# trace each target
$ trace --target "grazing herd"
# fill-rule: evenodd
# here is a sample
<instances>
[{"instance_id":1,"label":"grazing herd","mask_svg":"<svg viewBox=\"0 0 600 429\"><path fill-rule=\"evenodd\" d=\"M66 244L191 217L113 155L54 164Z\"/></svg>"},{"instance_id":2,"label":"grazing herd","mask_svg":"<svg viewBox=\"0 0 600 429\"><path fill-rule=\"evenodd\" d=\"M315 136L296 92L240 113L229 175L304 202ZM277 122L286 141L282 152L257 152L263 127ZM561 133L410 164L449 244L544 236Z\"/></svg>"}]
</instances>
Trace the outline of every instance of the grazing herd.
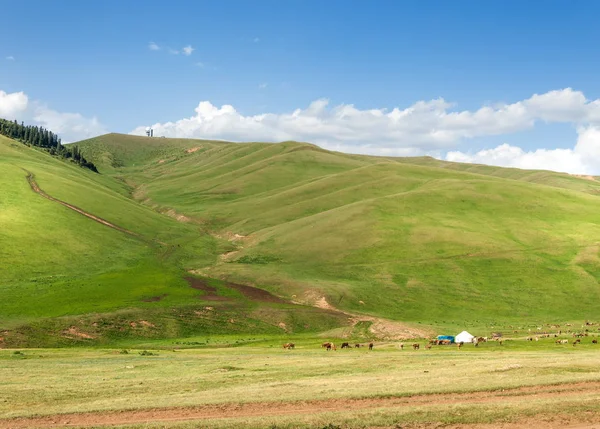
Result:
<instances>
[{"instance_id":1,"label":"grazing herd","mask_svg":"<svg viewBox=\"0 0 600 429\"><path fill-rule=\"evenodd\" d=\"M540 340L540 338L556 338L555 343L558 345L565 345L570 343L574 346L581 344L584 338L590 336L590 330L586 329L581 332L574 332L569 329L563 331L559 329L556 333L540 332L542 328L538 328L537 335L525 337L525 340L531 342ZM493 333L491 337L474 337L471 342L477 348L481 343L494 342L502 346L505 340L500 333ZM459 350L466 344L462 342L453 343L450 339L431 339L425 346L426 350L431 350L433 346L446 346L455 345ZM339 349L346 349L367 347L371 352L374 348L374 341L367 344L354 343L353 345L349 342L342 342ZM337 346L332 342L325 342L320 345L327 351L337 351ZM292 342L283 344L283 349L292 350L296 347ZM413 350L420 350L421 345L419 342L410 344ZM571 334L573 338L572 342L567 339L557 337L566 335ZM593 337L590 344L598 344L598 340ZM587 321L581 328L595 324ZM397 346L403 351L405 345L401 343ZM547 325L552 328L560 328L560 325ZM572 324L566 324L568 328Z\"/></svg>"},{"instance_id":2,"label":"grazing herd","mask_svg":"<svg viewBox=\"0 0 600 429\"><path fill-rule=\"evenodd\" d=\"M324 342L326 343L322 343L321 347L326 349L328 351L334 350L336 352L337 348L335 344L331 342ZM340 348L343 349L349 349L353 347L347 342L342 342ZM365 345L359 343L355 343L357 344L354 344L354 348L358 348L365 347ZM367 346L368 346L369 350L373 350L374 346L374 342L370 342ZM284 349L290 347L286 347L287 344L284 344Z\"/></svg>"}]
</instances>

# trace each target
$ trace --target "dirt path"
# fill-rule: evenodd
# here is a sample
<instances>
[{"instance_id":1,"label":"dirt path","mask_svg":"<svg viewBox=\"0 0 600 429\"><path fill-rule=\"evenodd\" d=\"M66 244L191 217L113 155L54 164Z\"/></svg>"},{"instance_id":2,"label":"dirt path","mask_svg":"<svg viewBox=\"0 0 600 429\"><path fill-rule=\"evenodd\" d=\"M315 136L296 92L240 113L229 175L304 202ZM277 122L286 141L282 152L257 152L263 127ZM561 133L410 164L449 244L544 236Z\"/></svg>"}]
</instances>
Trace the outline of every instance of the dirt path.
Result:
<instances>
[{"instance_id":1,"label":"dirt path","mask_svg":"<svg viewBox=\"0 0 600 429\"><path fill-rule=\"evenodd\" d=\"M367 315L340 310L329 303L325 297L321 296L320 298L316 299L313 305L316 307L347 315L353 327L362 322L371 322L369 330L375 338L383 340L403 340L417 338L426 338L432 335L432 332L422 329L411 327L401 322Z\"/></svg>"},{"instance_id":2,"label":"dirt path","mask_svg":"<svg viewBox=\"0 0 600 429\"><path fill-rule=\"evenodd\" d=\"M82 215L108 227L129 235L146 242L151 242L151 241L136 233L118 226L99 217L89 213L73 205L53 197L48 194L39 188L34 175L30 171L25 170L27 174L26 178L32 190L43 197L49 200L60 204ZM156 242L162 245L166 245L167 244L158 241Z\"/></svg>"},{"instance_id":3,"label":"dirt path","mask_svg":"<svg viewBox=\"0 0 600 429\"><path fill-rule=\"evenodd\" d=\"M0 429L49 428L68 427L105 426L159 422L171 422L201 420L215 420L227 418L241 418L312 415L329 412L343 412L386 408L390 409L413 408L420 406L444 406L481 404L502 406L531 400L548 399L564 402L578 400L582 394L592 395L597 394L600 400L600 381L525 387L484 392L431 394L400 397L357 399L337 399L285 402L264 402L205 405L194 407L115 411L63 414L26 418L0 419ZM591 418L586 421L582 413L578 416L571 416L572 420L559 420L555 414L550 413L548 417L554 418L542 427L575 427L580 429L598 427L588 423L598 421ZM517 423L503 423L498 425L492 424L470 425L465 427L478 428L510 428L533 427ZM425 424L415 424L417 428L438 427ZM535 420L538 424L543 420L543 416Z\"/></svg>"}]
</instances>

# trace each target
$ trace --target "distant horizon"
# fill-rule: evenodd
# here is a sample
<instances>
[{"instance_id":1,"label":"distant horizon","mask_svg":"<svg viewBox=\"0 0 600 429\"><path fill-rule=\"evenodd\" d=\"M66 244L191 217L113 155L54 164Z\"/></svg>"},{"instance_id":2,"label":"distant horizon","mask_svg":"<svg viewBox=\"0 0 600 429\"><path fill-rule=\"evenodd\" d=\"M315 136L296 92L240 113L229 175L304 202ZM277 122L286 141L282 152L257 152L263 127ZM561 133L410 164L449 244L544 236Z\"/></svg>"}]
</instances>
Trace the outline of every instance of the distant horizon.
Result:
<instances>
[{"instance_id":1,"label":"distant horizon","mask_svg":"<svg viewBox=\"0 0 600 429\"><path fill-rule=\"evenodd\" d=\"M450 161L430 155L408 155L404 156L398 155L377 155L360 153L346 152L327 149L317 144L307 141L290 140L274 141L237 141L212 138L211 139L198 137L173 137L159 136L155 135L151 137L144 135L140 135L128 133L110 132L109 132L74 142L62 143L67 145L71 144L75 144L95 139L99 137L110 135L117 135L128 136L152 139L166 139L191 140L237 144L252 144L256 143L265 144L275 144L294 143L311 145L330 152L351 155L356 155L380 158L426 158L433 159L444 162L465 164L469 164L477 166L483 166L535 171L546 171L554 173L565 174L576 177L583 178L596 176L588 174L571 173L539 168L524 168L492 165L483 163L463 161Z\"/></svg>"}]
</instances>

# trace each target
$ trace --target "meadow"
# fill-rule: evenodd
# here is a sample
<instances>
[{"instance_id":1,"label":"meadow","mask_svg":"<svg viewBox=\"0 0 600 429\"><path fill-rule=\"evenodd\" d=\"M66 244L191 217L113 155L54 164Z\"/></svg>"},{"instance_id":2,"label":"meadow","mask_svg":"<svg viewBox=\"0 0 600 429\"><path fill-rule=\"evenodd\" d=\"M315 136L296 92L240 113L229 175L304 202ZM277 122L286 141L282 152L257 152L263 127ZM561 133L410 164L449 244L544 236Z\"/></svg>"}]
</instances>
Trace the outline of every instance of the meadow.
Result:
<instances>
[{"instance_id":1,"label":"meadow","mask_svg":"<svg viewBox=\"0 0 600 429\"><path fill-rule=\"evenodd\" d=\"M283 350L275 338L255 338L253 344L234 347L223 342L234 342L232 338L213 338L213 346L178 348L177 344L157 343L150 349L50 349L0 350L0 427L102 427L107 425L131 428L145 427L296 428L436 427L453 424L496 424L522 422L534 417L546 427L560 427L594 421L600 413L600 354L587 338L579 347L557 345L548 339L533 343L519 339L462 348L440 346L429 350L399 349L399 342L378 342L371 353L366 348L325 352L314 338L299 338L295 350Z\"/></svg>"}]
</instances>

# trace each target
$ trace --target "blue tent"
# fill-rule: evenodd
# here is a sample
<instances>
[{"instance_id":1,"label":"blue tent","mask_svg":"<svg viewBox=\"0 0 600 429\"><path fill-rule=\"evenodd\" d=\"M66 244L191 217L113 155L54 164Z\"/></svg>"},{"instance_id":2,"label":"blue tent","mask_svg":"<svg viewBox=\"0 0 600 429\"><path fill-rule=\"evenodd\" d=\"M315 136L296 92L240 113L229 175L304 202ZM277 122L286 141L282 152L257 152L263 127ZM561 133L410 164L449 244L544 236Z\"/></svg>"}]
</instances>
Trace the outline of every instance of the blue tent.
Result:
<instances>
[{"instance_id":1,"label":"blue tent","mask_svg":"<svg viewBox=\"0 0 600 429\"><path fill-rule=\"evenodd\" d=\"M455 338L454 336L444 335L438 335L437 338L437 340L450 340L451 343L453 343L455 342Z\"/></svg>"}]
</instances>

